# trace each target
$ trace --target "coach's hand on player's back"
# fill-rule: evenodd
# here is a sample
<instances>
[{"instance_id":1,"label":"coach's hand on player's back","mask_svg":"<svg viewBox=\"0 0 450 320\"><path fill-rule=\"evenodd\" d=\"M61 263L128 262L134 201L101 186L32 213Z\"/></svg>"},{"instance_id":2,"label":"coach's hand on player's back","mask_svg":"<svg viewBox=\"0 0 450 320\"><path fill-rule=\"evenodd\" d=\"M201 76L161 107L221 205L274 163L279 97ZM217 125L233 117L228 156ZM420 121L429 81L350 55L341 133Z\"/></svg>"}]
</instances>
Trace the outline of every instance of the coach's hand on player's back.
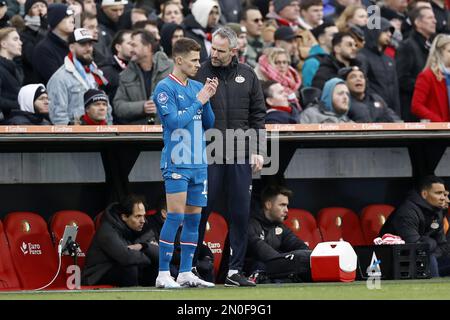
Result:
<instances>
[{"instance_id":1,"label":"coach's hand on player's back","mask_svg":"<svg viewBox=\"0 0 450 320\"><path fill-rule=\"evenodd\" d=\"M144 104L144 113L147 114L156 114L156 107L155 103L151 100L146 100Z\"/></svg>"}]
</instances>

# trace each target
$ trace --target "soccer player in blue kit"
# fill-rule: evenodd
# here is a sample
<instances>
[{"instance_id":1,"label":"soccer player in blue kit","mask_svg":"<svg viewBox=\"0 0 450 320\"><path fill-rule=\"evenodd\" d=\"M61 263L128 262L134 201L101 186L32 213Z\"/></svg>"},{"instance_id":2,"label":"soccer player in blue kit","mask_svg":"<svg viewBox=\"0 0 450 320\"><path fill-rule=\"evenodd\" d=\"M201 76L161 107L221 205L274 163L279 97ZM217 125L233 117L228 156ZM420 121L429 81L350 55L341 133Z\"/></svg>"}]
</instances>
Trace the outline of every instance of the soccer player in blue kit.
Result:
<instances>
[{"instance_id":1,"label":"soccer player in blue kit","mask_svg":"<svg viewBox=\"0 0 450 320\"><path fill-rule=\"evenodd\" d=\"M214 284L201 279L192 272L192 260L196 249L198 238L198 228L201 217L201 210L207 203L207 175L206 144L203 131L213 127L215 118L209 100L215 94L218 84L217 78L207 79L205 85L192 79L200 68L200 46L193 39L181 38L173 46L172 53L174 61L174 68L173 73L163 80L159 82L154 91L153 97L163 128L164 147L162 152L160 165L165 185L168 214L160 234L159 249L159 272L156 281L157 288L204 287L214 287ZM174 248L174 242L178 228L183 225L180 239L181 253L180 269L176 282L171 276L169 267Z\"/></svg>"}]
</instances>

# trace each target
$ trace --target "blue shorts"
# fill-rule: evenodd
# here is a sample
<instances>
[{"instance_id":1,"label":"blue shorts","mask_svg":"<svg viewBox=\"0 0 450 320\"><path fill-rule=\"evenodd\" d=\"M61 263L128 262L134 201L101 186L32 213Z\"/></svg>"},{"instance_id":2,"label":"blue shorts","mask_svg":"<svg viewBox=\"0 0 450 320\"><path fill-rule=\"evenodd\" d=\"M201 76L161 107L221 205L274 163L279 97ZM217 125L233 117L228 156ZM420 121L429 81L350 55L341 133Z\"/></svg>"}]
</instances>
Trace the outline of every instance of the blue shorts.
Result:
<instances>
[{"instance_id":1,"label":"blue shorts","mask_svg":"<svg viewBox=\"0 0 450 320\"><path fill-rule=\"evenodd\" d=\"M171 169L165 169L161 172L164 180L166 193L170 194L172 193L187 192L187 205L201 207L206 207L207 203L207 168L190 169L184 168L175 168Z\"/></svg>"}]
</instances>

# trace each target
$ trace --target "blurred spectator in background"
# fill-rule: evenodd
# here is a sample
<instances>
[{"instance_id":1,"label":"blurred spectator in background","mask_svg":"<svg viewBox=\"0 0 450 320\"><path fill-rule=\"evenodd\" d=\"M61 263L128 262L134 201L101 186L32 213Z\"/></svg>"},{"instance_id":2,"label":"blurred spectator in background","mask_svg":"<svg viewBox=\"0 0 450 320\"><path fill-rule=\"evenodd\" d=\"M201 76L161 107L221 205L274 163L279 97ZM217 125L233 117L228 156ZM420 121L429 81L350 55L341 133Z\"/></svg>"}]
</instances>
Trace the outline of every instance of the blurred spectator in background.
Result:
<instances>
[{"instance_id":1,"label":"blurred spectator in background","mask_svg":"<svg viewBox=\"0 0 450 320\"><path fill-rule=\"evenodd\" d=\"M10 18L7 13L8 5L7 7L7 2L4 0L0 0L0 28L3 28L8 26L9 22L9 18Z\"/></svg>"},{"instance_id":2,"label":"blurred spectator in background","mask_svg":"<svg viewBox=\"0 0 450 320\"><path fill-rule=\"evenodd\" d=\"M281 84L271 80L262 82L262 86L266 104L267 108L267 113L265 119L265 124L294 124L299 123L299 117L300 111L295 104L290 104L288 99L288 95L285 89Z\"/></svg>"},{"instance_id":3,"label":"blurred spectator in background","mask_svg":"<svg viewBox=\"0 0 450 320\"><path fill-rule=\"evenodd\" d=\"M301 28L306 30L310 30L317 27L323 23L323 5L322 0L301 0L300 5L300 13L299 24Z\"/></svg>"},{"instance_id":4,"label":"blurred spectator in background","mask_svg":"<svg viewBox=\"0 0 450 320\"><path fill-rule=\"evenodd\" d=\"M300 115L300 123L309 124L352 122L347 114L350 108L350 95L349 90L344 81L338 78L332 78L325 83L319 103L306 108Z\"/></svg>"},{"instance_id":5,"label":"blurred spectator in background","mask_svg":"<svg viewBox=\"0 0 450 320\"><path fill-rule=\"evenodd\" d=\"M50 118L53 124L59 124L63 125L74 124L79 124L80 118L85 112L83 97L84 93L90 89L97 89L108 84L102 73L93 62L93 37L87 29L79 28L74 31L69 40L70 53L66 56L63 64L50 79L47 87L50 100L49 109ZM112 124L111 107L108 107L108 124Z\"/></svg>"},{"instance_id":6,"label":"blurred spectator in background","mask_svg":"<svg viewBox=\"0 0 450 320\"><path fill-rule=\"evenodd\" d=\"M334 35L332 41L332 52L329 56L325 56L321 59L319 68L313 78L312 85L317 88L322 89L326 81L329 79L337 76L340 68L356 65L359 63L356 59L357 51L356 42L350 33L345 33L339 32Z\"/></svg>"},{"instance_id":7,"label":"blurred spectator in background","mask_svg":"<svg viewBox=\"0 0 450 320\"><path fill-rule=\"evenodd\" d=\"M262 53L264 45L262 37L263 23L263 17L261 13L257 7L248 7L243 10L240 23L246 28L247 34L247 42L248 42L246 55L247 59L246 63L255 68L259 57Z\"/></svg>"},{"instance_id":8,"label":"blurred spectator in background","mask_svg":"<svg viewBox=\"0 0 450 320\"><path fill-rule=\"evenodd\" d=\"M106 41L108 40L103 36L99 36L98 22L96 16L89 13L83 13L80 18L81 27L86 29L90 31L95 41L94 44L94 60L96 64L101 65L109 58L111 57L111 51Z\"/></svg>"},{"instance_id":9,"label":"blurred spectator in background","mask_svg":"<svg viewBox=\"0 0 450 320\"><path fill-rule=\"evenodd\" d=\"M0 124L5 125L51 125L49 117L49 101L47 92L45 86L42 84L30 84L21 88L19 92L18 99L20 110L12 110L7 118Z\"/></svg>"},{"instance_id":10,"label":"blurred spectator in background","mask_svg":"<svg viewBox=\"0 0 450 320\"><path fill-rule=\"evenodd\" d=\"M268 48L265 52L259 59L259 63L255 70L255 72L259 79L264 81L271 80L275 81L281 84L288 95L289 102L294 104L299 109L301 108L298 99L299 89L301 85L301 78L298 72L290 66L290 62L289 57L286 53L286 51L280 48Z\"/></svg>"},{"instance_id":11,"label":"blurred spectator in background","mask_svg":"<svg viewBox=\"0 0 450 320\"><path fill-rule=\"evenodd\" d=\"M22 48L22 63L24 74L24 84L38 83L38 78L35 74L33 66L33 53L36 46L46 35L48 26L47 15L48 6L46 0L27 0L25 4L25 15L24 19L26 28L19 34L23 43Z\"/></svg>"},{"instance_id":12,"label":"blurred spectator in background","mask_svg":"<svg viewBox=\"0 0 450 320\"><path fill-rule=\"evenodd\" d=\"M191 10L192 13L185 18L183 23L185 28L185 33L186 37L191 38L198 42L201 46L200 58L200 62L204 61L211 55L211 48L212 32L218 27L219 19L221 15L221 11L217 2L213 0L198 0L193 3Z\"/></svg>"},{"instance_id":13,"label":"blurred spectator in background","mask_svg":"<svg viewBox=\"0 0 450 320\"><path fill-rule=\"evenodd\" d=\"M335 23L326 22L311 30L311 31L319 43L311 48L302 68L302 78L304 87L308 87L312 85L312 81L316 73L319 68L321 59L325 56L330 55L332 48L332 40L334 35L338 32L338 28L333 24Z\"/></svg>"},{"instance_id":14,"label":"blurred spectator in background","mask_svg":"<svg viewBox=\"0 0 450 320\"><path fill-rule=\"evenodd\" d=\"M21 56L22 48L22 43L20 37L15 28L9 27L0 29L0 111L0 120L6 118L13 109L19 109L19 105L17 99L19 91L22 86L23 78L23 72L20 66L16 63L14 59Z\"/></svg>"},{"instance_id":15,"label":"blurred spectator in background","mask_svg":"<svg viewBox=\"0 0 450 320\"><path fill-rule=\"evenodd\" d=\"M418 75L425 66L431 44L430 40L436 31L436 21L432 9L425 7L419 7L411 12L410 17L413 26L413 30L408 38L401 43L396 53L396 61L399 89L401 108L401 116L404 121L415 121L418 119L411 114L411 102L414 90L415 82Z\"/></svg>"},{"instance_id":16,"label":"blurred spectator in background","mask_svg":"<svg viewBox=\"0 0 450 320\"><path fill-rule=\"evenodd\" d=\"M411 106L411 113L421 119L428 120L432 122L450 122L449 105L450 67L450 35L441 34L436 36L431 48L425 68L418 76L415 84L415 88Z\"/></svg>"},{"instance_id":17,"label":"blurred spectator in background","mask_svg":"<svg viewBox=\"0 0 450 320\"><path fill-rule=\"evenodd\" d=\"M94 89L90 89L84 93L84 103L85 113L81 116L80 121L80 125L107 125L108 98L105 92L101 90Z\"/></svg>"},{"instance_id":18,"label":"blurred spectator in background","mask_svg":"<svg viewBox=\"0 0 450 320\"><path fill-rule=\"evenodd\" d=\"M348 32L351 26L357 26L362 28L367 26L368 19L368 15L367 10L364 6L358 5L350 5L345 9L336 21L336 25L340 32Z\"/></svg>"},{"instance_id":19,"label":"blurred spectator in background","mask_svg":"<svg viewBox=\"0 0 450 320\"><path fill-rule=\"evenodd\" d=\"M117 89L119 85L119 74L124 70L125 70L132 56L132 50L133 50L131 37L132 31L130 30L120 30L115 36L112 42L111 46L112 52L112 56L100 66L103 72L105 77L109 82L108 86L106 86L105 90L108 95L110 103L112 102L115 96Z\"/></svg>"},{"instance_id":20,"label":"blurred spectator in background","mask_svg":"<svg viewBox=\"0 0 450 320\"><path fill-rule=\"evenodd\" d=\"M166 23L162 26L161 33L161 45L164 51L169 58L173 57L172 56L172 47L175 42L179 39L183 37L184 37L184 30L182 26L177 24L171 23Z\"/></svg>"},{"instance_id":21,"label":"blurred spectator in background","mask_svg":"<svg viewBox=\"0 0 450 320\"><path fill-rule=\"evenodd\" d=\"M132 57L126 69L120 74L119 85L114 100L114 117L116 122L122 124L149 124L160 123L160 119L157 117L156 106L151 98L152 94L157 83L169 75L173 68L173 62L169 60L165 53L161 51L155 52L156 40L150 32L141 29L132 32Z\"/></svg>"},{"instance_id":22,"label":"blurred spectator in background","mask_svg":"<svg viewBox=\"0 0 450 320\"><path fill-rule=\"evenodd\" d=\"M237 57L239 62L242 63L246 63L247 59L247 32L244 26L239 25L241 24L235 23L228 23L226 26L233 30L236 34L238 37L238 50Z\"/></svg>"},{"instance_id":23,"label":"blurred spectator in background","mask_svg":"<svg viewBox=\"0 0 450 320\"><path fill-rule=\"evenodd\" d=\"M100 9L97 14L98 21L100 30L105 33L106 43L109 47L114 36L119 30L119 21L124 12L125 5L128 4L128 0L117 0L119 1L111 0L101 0L101 4Z\"/></svg>"},{"instance_id":24,"label":"blurred spectator in background","mask_svg":"<svg viewBox=\"0 0 450 320\"><path fill-rule=\"evenodd\" d=\"M161 19L163 24L169 23L173 23L179 25L181 25L183 21L183 14L180 7L177 3L172 1L167 1L169 2L164 3L162 8L161 15Z\"/></svg>"},{"instance_id":25,"label":"blurred spectator in background","mask_svg":"<svg viewBox=\"0 0 450 320\"><path fill-rule=\"evenodd\" d=\"M65 4L51 4L48 9L48 19L49 31L43 40L37 44L33 52L33 64L34 70L40 82L47 84L50 78L64 62L64 58L69 52L68 40L70 35L73 33L75 26L74 12Z\"/></svg>"},{"instance_id":26,"label":"blurred spectator in background","mask_svg":"<svg viewBox=\"0 0 450 320\"><path fill-rule=\"evenodd\" d=\"M371 91L381 96L386 102L388 106L398 114L401 114L401 107L399 99L399 89L396 69L394 60L383 53L390 43L395 29L386 18L380 18L380 28L369 29L365 28L365 47L360 50L357 56L361 67L368 79L367 85Z\"/></svg>"},{"instance_id":27,"label":"blurred spectator in background","mask_svg":"<svg viewBox=\"0 0 450 320\"><path fill-rule=\"evenodd\" d=\"M341 69L338 73L341 78L345 80L351 96L350 101L350 108L347 116L353 121L362 123L381 122L396 122L400 121L399 116L390 108L388 106L381 96L368 90L366 77L363 71L356 66L348 67Z\"/></svg>"}]
</instances>

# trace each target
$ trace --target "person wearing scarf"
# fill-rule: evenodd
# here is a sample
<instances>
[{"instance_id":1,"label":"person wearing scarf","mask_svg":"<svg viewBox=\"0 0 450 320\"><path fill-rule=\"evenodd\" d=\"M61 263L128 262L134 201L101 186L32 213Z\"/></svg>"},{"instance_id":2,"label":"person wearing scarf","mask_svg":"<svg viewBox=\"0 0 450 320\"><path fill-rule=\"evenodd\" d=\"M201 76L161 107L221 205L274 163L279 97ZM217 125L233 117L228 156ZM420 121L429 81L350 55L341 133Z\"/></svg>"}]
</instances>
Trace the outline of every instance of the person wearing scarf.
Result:
<instances>
[{"instance_id":1,"label":"person wearing scarf","mask_svg":"<svg viewBox=\"0 0 450 320\"><path fill-rule=\"evenodd\" d=\"M290 103L294 104L299 111L302 110L299 101L297 97L298 91L301 85L301 78L299 74L290 64L289 58L284 49L280 48L270 48L258 59L258 65L255 70L255 72L260 80L266 81L268 80L272 80L281 84L285 89L288 94L288 98Z\"/></svg>"},{"instance_id":2,"label":"person wearing scarf","mask_svg":"<svg viewBox=\"0 0 450 320\"><path fill-rule=\"evenodd\" d=\"M105 92L101 90L94 89L90 89L84 93L84 103L85 113L80 119L80 125L107 125L106 116L107 116L108 98Z\"/></svg>"},{"instance_id":3,"label":"person wearing scarf","mask_svg":"<svg viewBox=\"0 0 450 320\"><path fill-rule=\"evenodd\" d=\"M350 108L350 95L349 90L343 80L339 78L332 78L325 83L319 103L305 109L300 115L300 123L305 124L339 123L352 122L347 115Z\"/></svg>"},{"instance_id":4,"label":"person wearing scarf","mask_svg":"<svg viewBox=\"0 0 450 320\"><path fill-rule=\"evenodd\" d=\"M82 28L77 28L69 39L70 45L70 52L66 57L64 63L49 80L48 89L50 101L49 112L52 123L57 124L77 124L81 116L85 114L83 99L84 93L90 89L95 89L104 88L108 83L102 72L93 62L93 47L92 43L94 40L89 30ZM112 107L108 106L108 115L107 120L108 124L112 123L111 108Z\"/></svg>"},{"instance_id":5,"label":"person wearing scarf","mask_svg":"<svg viewBox=\"0 0 450 320\"><path fill-rule=\"evenodd\" d=\"M450 35L442 34L438 34L435 38L432 44L428 58L424 69L417 77L411 105L411 112L421 120L435 122L450 122L450 114L449 110L450 106Z\"/></svg>"}]
</instances>

